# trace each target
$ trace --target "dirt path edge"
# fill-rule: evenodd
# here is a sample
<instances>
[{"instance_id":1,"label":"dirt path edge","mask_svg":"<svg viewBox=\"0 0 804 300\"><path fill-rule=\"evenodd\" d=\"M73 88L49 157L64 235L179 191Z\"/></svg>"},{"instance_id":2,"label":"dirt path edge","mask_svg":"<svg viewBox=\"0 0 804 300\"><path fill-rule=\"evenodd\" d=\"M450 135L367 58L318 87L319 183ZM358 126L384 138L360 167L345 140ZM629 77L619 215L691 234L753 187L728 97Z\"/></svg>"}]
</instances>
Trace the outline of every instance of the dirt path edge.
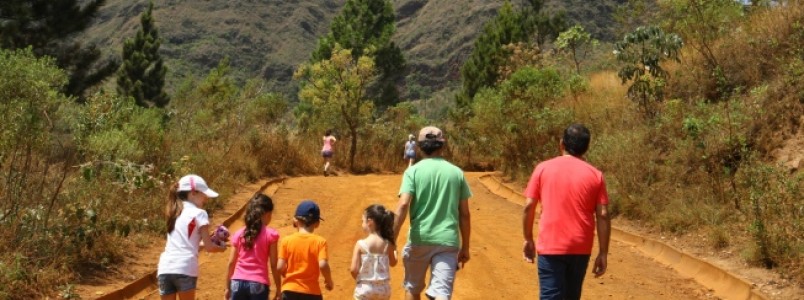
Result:
<instances>
[{"instance_id":1,"label":"dirt path edge","mask_svg":"<svg viewBox=\"0 0 804 300\"><path fill-rule=\"evenodd\" d=\"M653 259L672 268L681 274L692 278L704 286L712 290L716 296L724 299L767 300L770 299L758 290L749 282L727 271L664 243L612 226L612 238L632 245ZM490 174L480 176L480 182L491 192L520 205L524 205L525 197L513 187L501 181L499 176Z\"/></svg>"},{"instance_id":2,"label":"dirt path edge","mask_svg":"<svg viewBox=\"0 0 804 300\"><path fill-rule=\"evenodd\" d=\"M129 299L133 298L144 290L157 284L156 270L151 272L130 283L119 289L109 292L95 299L99 300L108 300ZM225 219L222 223L228 227L236 220L242 217L247 203L246 201L236 212ZM274 185L282 185L287 178L283 177L269 180L260 187L259 192L263 192L271 186Z\"/></svg>"}]
</instances>

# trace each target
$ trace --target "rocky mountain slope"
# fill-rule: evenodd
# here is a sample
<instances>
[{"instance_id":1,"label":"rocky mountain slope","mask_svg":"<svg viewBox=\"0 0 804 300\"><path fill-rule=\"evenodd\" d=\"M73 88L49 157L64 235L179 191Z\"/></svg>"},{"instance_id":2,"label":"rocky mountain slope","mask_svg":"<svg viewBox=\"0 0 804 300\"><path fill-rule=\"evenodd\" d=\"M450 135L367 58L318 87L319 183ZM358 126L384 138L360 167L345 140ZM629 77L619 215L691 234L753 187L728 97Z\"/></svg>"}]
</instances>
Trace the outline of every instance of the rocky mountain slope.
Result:
<instances>
[{"instance_id":1,"label":"rocky mountain slope","mask_svg":"<svg viewBox=\"0 0 804 300\"><path fill-rule=\"evenodd\" d=\"M223 58L228 57L236 76L241 79L263 77L275 83L274 88L284 92L293 93L292 74L296 66L309 58L319 36L326 34L330 22L346 0L245 0L235 1L213 0L201 1L179 0L164 0L155 3L154 15L164 42L161 49L168 62L170 82L176 83L188 75L202 77ZM409 67L408 81L435 90L458 84L461 64L471 51L474 40L487 20L493 17L504 1L474 0L394 0L393 4L397 15L397 33L395 39L405 54ZM101 10L95 25L80 38L96 43L109 54L118 56L124 40L134 35L139 26L139 14L147 8L147 0L109 0ZM555 2L550 7L560 9L561 2ZM513 4L521 6L521 1L517 0Z\"/></svg>"}]
</instances>

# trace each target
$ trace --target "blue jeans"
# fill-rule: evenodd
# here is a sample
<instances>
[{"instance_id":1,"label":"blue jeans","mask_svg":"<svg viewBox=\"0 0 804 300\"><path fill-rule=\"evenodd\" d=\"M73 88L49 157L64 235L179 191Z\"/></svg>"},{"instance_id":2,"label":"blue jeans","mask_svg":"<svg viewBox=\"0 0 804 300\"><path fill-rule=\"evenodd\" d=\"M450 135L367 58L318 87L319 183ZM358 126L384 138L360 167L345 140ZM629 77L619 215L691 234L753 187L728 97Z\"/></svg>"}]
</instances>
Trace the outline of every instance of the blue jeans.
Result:
<instances>
[{"instance_id":1,"label":"blue jeans","mask_svg":"<svg viewBox=\"0 0 804 300\"><path fill-rule=\"evenodd\" d=\"M160 295L169 295L196 289L197 277L192 277L187 275L179 274L162 274L158 276L158 283Z\"/></svg>"},{"instance_id":2,"label":"blue jeans","mask_svg":"<svg viewBox=\"0 0 804 300\"><path fill-rule=\"evenodd\" d=\"M230 284L231 300L264 300L268 299L270 290L268 286L262 283L253 281L239 280L233 279Z\"/></svg>"},{"instance_id":3,"label":"blue jeans","mask_svg":"<svg viewBox=\"0 0 804 300\"><path fill-rule=\"evenodd\" d=\"M580 299L583 282L588 264L590 259L590 255L538 255L538 270L540 289L540 300L546 300Z\"/></svg>"}]
</instances>

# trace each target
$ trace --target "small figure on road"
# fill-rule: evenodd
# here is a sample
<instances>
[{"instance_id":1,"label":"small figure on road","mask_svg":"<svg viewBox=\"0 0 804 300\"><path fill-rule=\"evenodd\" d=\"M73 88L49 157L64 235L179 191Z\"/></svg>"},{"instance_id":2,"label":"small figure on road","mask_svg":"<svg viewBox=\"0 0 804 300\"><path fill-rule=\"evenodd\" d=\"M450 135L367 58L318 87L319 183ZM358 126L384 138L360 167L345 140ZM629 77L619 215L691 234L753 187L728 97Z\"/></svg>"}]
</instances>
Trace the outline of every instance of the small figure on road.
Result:
<instances>
[{"instance_id":1,"label":"small figure on road","mask_svg":"<svg viewBox=\"0 0 804 300\"><path fill-rule=\"evenodd\" d=\"M523 250L525 260L532 264L538 253L538 271L540 291L540 299L580 299L585 273L591 256L596 226L599 245L599 252L594 264L593 272L596 278L606 273L610 234L610 222L607 209L609 201L602 172L585 161L583 156L588 149L591 135L588 129L580 124L574 124L566 128L559 144L560 156L538 164L534 170L525 191L526 200L523 222L524 243ZM534 245L533 234L533 226L536 214L535 210L538 204L542 205L539 221L538 243Z\"/></svg>"},{"instance_id":2,"label":"small figure on road","mask_svg":"<svg viewBox=\"0 0 804 300\"><path fill-rule=\"evenodd\" d=\"M324 174L326 177L329 173L330 162L334 154L334 146L337 140L332 134L332 129L327 129L323 138L323 148L322 146L321 154L325 161L324 170Z\"/></svg>"},{"instance_id":3,"label":"small figure on road","mask_svg":"<svg viewBox=\"0 0 804 300\"><path fill-rule=\"evenodd\" d=\"M362 217L362 229L369 235L363 239L357 241L354 247L350 269L352 277L358 281L354 293L354 300L383 300L391 299L390 267L397 265L396 248L394 242L394 233L393 229L395 214L381 205L375 204L366 208Z\"/></svg>"},{"instance_id":4,"label":"small figure on road","mask_svg":"<svg viewBox=\"0 0 804 300\"><path fill-rule=\"evenodd\" d=\"M416 144L414 135L410 134L404 146L404 150L403 159L408 160L409 164L408 167L412 166L415 161L416 157L416 153L415 150Z\"/></svg>"}]
</instances>

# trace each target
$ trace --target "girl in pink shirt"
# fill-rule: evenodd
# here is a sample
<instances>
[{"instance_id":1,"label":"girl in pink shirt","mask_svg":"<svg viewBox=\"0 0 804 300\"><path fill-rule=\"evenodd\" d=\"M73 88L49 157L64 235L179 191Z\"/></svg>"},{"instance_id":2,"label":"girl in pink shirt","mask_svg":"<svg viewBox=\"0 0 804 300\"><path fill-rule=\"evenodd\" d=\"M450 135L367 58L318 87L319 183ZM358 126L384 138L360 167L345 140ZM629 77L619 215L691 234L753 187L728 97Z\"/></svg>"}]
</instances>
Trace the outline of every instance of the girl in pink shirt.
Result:
<instances>
[{"instance_id":1,"label":"girl in pink shirt","mask_svg":"<svg viewBox=\"0 0 804 300\"><path fill-rule=\"evenodd\" d=\"M323 146L321 152L322 156L325 160L324 171L324 176L328 175L328 170L330 165L330 161L334 154L334 145L337 140L332 134L332 130L328 129L325 133L323 140Z\"/></svg>"},{"instance_id":2,"label":"girl in pink shirt","mask_svg":"<svg viewBox=\"0 0 804 300\"><path fill-rule=\"evenodd\" d=\"M245 215L245 227L235 232L231 239L233 248L229 261L229 269L227 273L227 280L226 299L239 300L268 299L270 292L270 283L268 279L268 266L276 287L281 286L280 277L277 271L277 244L280 236L275 229L267 226L271 222L273 207L272 198L258 192L248 203ZM280 294L278 287L274 299L280 299Z\"/></svg>"}]
</instances>

